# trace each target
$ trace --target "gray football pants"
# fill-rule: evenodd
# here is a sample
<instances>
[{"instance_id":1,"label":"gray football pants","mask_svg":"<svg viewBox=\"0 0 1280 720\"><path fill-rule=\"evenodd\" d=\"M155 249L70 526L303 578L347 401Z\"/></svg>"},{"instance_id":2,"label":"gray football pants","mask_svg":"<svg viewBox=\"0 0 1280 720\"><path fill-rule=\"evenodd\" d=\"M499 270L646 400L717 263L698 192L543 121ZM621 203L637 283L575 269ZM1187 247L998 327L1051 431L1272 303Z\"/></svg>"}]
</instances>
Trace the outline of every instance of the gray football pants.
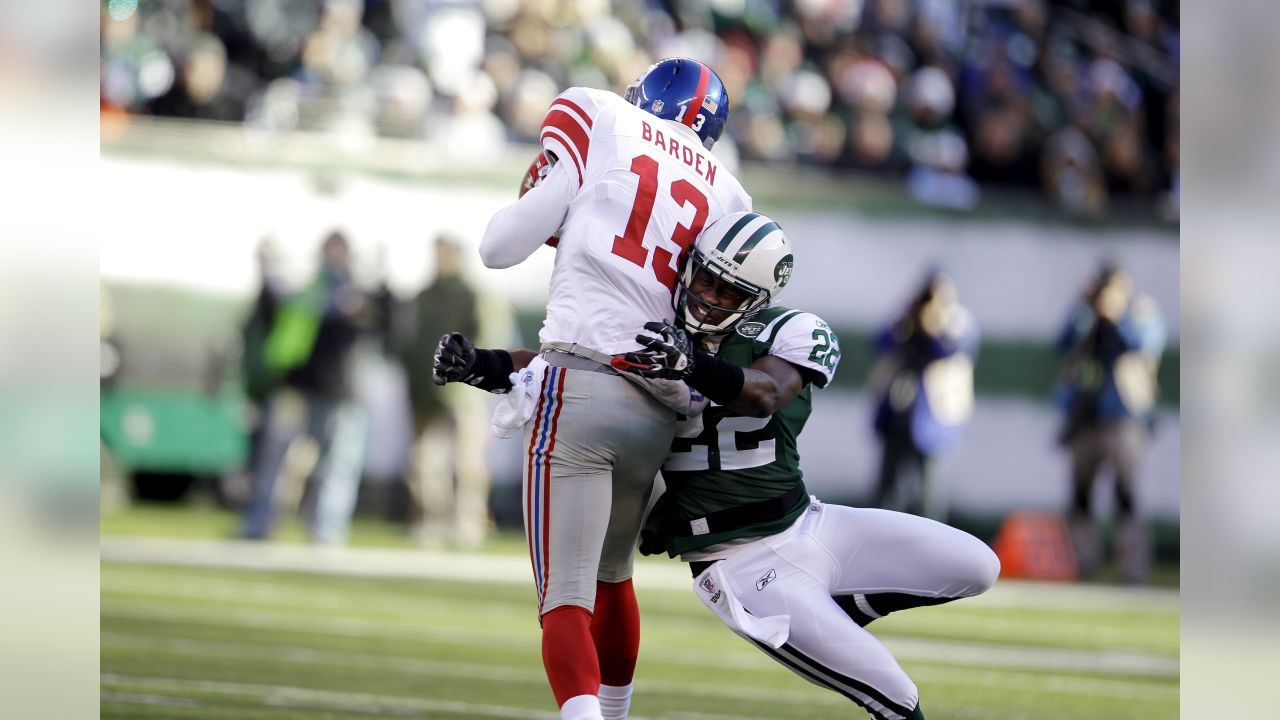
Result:
<instances>
[{"instance_id":1,"label":"gray football pants","mask_svg":"<svg viewBox=\"0 0 1280 720\"><path fill-rule=\"evenodd\" d=\"M553 366L547 368L533 419L526 424L524 436L523 508L525 529L539 602L539 616L561 605L575 605L594 611L596 581L619 582L631 577L640 527L658 470L671 446L676 414L619 375Z\"/></svg>"},{"instance_id":2,"label":"gray football pants","mask_svg":"<svg viewBox=\"0 0 1280 720\"><path fill-rule=\"evenodd\" d=\"M876 618L872 603L879 597L902 594L920 597L920 604L932 604L983 593L996 581L1000 561L983 542L966 533L928 519L897 512L822 504L815 499L791 529L733 550L721 567L745 609L757 617L789 615L789 636L779 649L743 636L781 664L807 680L840 693L883 720L906 719L918 702L918 689L883 644L841 607L841 601L851 601Z\"/></svg>"}]
</instances>

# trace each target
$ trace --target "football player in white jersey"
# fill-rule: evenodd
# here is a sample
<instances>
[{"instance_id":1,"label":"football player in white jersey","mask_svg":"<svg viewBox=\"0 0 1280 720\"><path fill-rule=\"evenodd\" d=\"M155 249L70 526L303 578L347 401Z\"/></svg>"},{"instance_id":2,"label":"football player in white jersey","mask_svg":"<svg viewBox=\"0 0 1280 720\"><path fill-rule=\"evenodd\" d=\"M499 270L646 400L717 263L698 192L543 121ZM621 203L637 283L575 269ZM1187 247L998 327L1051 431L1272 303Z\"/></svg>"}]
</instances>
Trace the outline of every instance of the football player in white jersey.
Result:
<instances>
[{"instance_id":1,"label":"football player in white jersey","mask_svg":"<svg viewBox=\"0 0 1280 720\"><path fill-rule=\"evenodd\" d=\"M564 720L625 717L639 644L639 614L630 578L638 535L656 474L671 441L682 397L668 399L677 383L643 381L610 367L613 355L641 349L635 338L648 320L672 320L678 262L706 224L728 213L750 210L751 199L710 150L724 129L730 102L721 80L706 65L687 59L667 59L652 66L621 96L604 91L572 87L553 101L542 123L541 181L490 220L479 249L485 266L504 269L523 261L551 236L558 238L547 313L539 338L545 369L538 402L524 428L524 517L542 630L542 660ZM505 379L510 357L480 353L478 376L488 369Z\"/></svg>"},{"instance_id":2,"label":"football player in white jersey","mask_svg":"<svg viewBox=\"0 0 1280 720\"><path fill-rule=\"evenodd\" d=\"M863 628L893 611L942 603L983 593L995 582L1000 566L994 553L977 538L937 522L904 513L824 504L809 495L800 472L797 439L810 414L812 387L824 388L833 377L840 357L839 340L818 316L774 304L790 278L793 261L790 242L777 224L765 216L748 212L731 214L708 226L685 263L676 299L677 324L649 323L646 329L661 336L636 338L647 348L618 357L614 366L636 373L681 380L715 400L704 412L681 422L662 470L668 488L646 521L643 553L667 552L692 564L697 596L732 630L802 678L845 696L879 720L923 720L918 689L881 642ZM442 346L435 373L448 380L466 377L476 352L455 336L452 346ZM533 357L530 351L512 351L517 366Z\"/></svg>"}]
</instances>

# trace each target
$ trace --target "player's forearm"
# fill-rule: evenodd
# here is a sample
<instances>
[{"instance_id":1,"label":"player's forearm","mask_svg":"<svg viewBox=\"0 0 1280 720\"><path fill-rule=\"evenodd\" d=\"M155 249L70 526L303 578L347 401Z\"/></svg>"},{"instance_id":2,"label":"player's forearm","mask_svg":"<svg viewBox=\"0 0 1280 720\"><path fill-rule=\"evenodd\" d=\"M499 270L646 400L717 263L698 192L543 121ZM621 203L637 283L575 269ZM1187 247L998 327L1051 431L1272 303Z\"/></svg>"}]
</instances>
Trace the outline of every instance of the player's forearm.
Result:
<instances>
[{"instance_id":1,"label":"player's forearm","mask_svg":"<svg viewBox=\"0 0 1280 720\"><path fill-rule=\"evenodd\" d=\"M538 353L524 349L515 349L511 350L474 348L476 361L468 370L469 376L464 383L483 390L502 393L508 391L511 385L510 373L522 371ZM463 378L447 378L445 382L460 382Z\"/></svg>"},{"instance_id":2,"label":"player's forearm","mask_svg":"<svg viewBox=\"0 0 1280 720\"><path fill-rule=\"evenodd\" d=\"M743 383L737 397L723 405L738 414L754 417L769 417L797 397L803 387L803 380L798 370L789 363L773 356L759 359L752 367L743 369Z\"/></svg>"},{"instance_id":3,"label":"player's forearm","mask_svg":"<svg viewBox=\"0 0 1280 720\"><path fill-rule=\"evenodd\" d=\"M528 366L537 355L537 352L525 349L513 349L507 351L511 358L514 371L518 372Z\"/></svg>"},{"instance_id":4,"label":"player's forearm","mask_svg":"<svg viewBox=\"0 0 1280 720\"><path fill-rule=\"evenodd\" d=\"M783 389L771 375L760 371L747 368L744 372L744 380L742 388L737 398L725 406L737 414L753 417L767 417L773 414L789 401Z\"/></svg>"},{"instance_id":5,"label":"player's forearm","mask_svg":"<svg viewBox=\"0 0 1280 720\"><path fill-rule=\"evenodd\" d=\"M517 201L496 213L490 220L480 244L481 258L486 267L497 269L508 268L525 260L550 237L556 234L564 220L573 193L563 167L552 170L543 183L529 191Z\"/></svg>"},{"instance_id":6,"label":"player's forearm","mask_svg":"<svg viewBox=\"0 0 1280 720\"><path fill-rule=\"evenodd\" d=\"M506 392L511 384L510 375L522 371L538 353L523 349L506 350L502 349L486 349L476 348L478 362L474 370L479 377L475 386L490 391ZM486 362L480 362L483 358Z\"/></svg>"},{"instance_id":7,"label":"player's forearm","mask_svg":"<svg viewBox=\"0 0 1280 720\"><path fill-rule=\"evenodd\" d=\"M698 358L693 371L687 379L688 384L711 400L741 415L766 418L791 399L782 383L769 372L751 368L744 368L709 354L701 353Z\"/></svg>"}]
</instances>

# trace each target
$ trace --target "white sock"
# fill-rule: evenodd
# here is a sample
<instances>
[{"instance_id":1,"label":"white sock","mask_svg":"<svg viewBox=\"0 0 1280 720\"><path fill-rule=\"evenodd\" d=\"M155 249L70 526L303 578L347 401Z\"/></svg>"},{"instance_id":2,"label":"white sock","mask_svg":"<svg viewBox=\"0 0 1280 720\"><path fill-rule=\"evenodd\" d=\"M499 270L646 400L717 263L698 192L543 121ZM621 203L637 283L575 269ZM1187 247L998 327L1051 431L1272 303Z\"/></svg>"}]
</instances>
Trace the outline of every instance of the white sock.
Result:
<instances>
[{"instance_id":1,"label":"white sock","mask_svg":"<svg viewBox=\"0 0 1280 720\"><path fill-rule=\"evenodd\" d=\"M626 720L630 707L633 689L633 682L623 686L600 685L599 690L599 702L604 720Z\"/></svg>"},{"instance_id":2,"label":"white sock","mask_svg":"<svg viewBox=\"0 0 1280 720\"><path fill-rule=\"evenodd\" d=\"M560 708L560 713L562 720L603 720L601 714L600 703L597 697L593 695L580 695L569 698Z\"/></svg>"}]
</instances>

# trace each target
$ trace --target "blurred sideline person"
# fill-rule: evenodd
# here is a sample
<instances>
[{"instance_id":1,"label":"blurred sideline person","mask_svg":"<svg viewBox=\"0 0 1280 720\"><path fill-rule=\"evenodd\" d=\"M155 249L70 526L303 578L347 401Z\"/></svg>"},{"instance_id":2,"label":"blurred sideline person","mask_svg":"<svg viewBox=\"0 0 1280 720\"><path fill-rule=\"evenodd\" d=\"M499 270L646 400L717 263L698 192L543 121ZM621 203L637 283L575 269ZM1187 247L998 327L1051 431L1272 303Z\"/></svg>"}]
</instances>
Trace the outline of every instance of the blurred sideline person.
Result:
<instances>
[{"instance_id":1,"label":"blurred sideline person","mask_svg":"<svg viewBox=\"0 0 1280 720\"><path fill-rule=\"evenodd\" d=\"M438 386L432 379L433 356L440 337L453 329L472 334L479 333L480 320L476 293L461 275L461 247L455 238L443 234L434 239L435 279L405 307L405 334L398 349L407 374L415 437L410 459L408 485L415 506L412 518L414 539L425 545L437 545L448 542L467 549L482 545L490 527L488 504L490 483L485 450L486 438L484 421L475 422L466 414L483 414L483 408L460 392L460 388Z\"/></svg>"},{"instance_id":2,"label":"blurred sideline person","mask_svg":"<svg viewBox=\"0 0 1280 720\"><path fill-rule=\"evenodd\" d=\"M973 410L973 367L979 340L978 326L971 313L959 303L953 282L941 272L930 272L904 312L881 331L875 341L876 362L868 382L868 390L877 400L873 427L882 444L882 458L873 504L878 507L901 510L945 522L948 510L947 494L935 466L935 456L953 446Z\"/></svg>"},{"instance_id":3,"label":"blurred sideline person","mask_svg":"<svg viewBox=\"0 0 1280 720\"><path fill-rule=\"evenodd\" d=\"M255 255L259 278L259 291L241 329L242 349L240 369L246 395L251 404L253 418L249 436L248 466L250 470L256 465L264 434L266 408L272 392L278 384L277 379L267 364L266 345L280 300L284 293L278 271L279 251L273 238L267 236L260 239Z\"/></svg>"},{"instance_id":4,"label":"blurred sideline person","mask_svg":"<svg viewBox=\"0 0 1280 720\"><path fill-rule=\"evenodd\" d=\"M641 551L646 554L668 553L692 564L695 594L732 630L802 678L841 694L882 720L924 718L917 688L880 641L863 629L874 620L897 610L942 603L983 593L995 582L1000 566L994 554L978 539L932 520L883 510L826 505L808 494L800 471L797 439L810 415L812 387L824 388L833 378L840 356L839 340L828 324L814 315L772 304L790 278L793 260L790 242L776 222L757 213L733 213L709 225L685 263L676 302L677 327L665 322L646 323L645 329L660 337L637 336L646 349L617 356L612 366L644 376L685 381L692 396L706 396L712 404L680 422L662 470L667 489L645 522ZM463 379L475 371L477 351L457 335L442 344L437 373L449 381ZM527 394L526 371L515 380L514 403ZM531 350L510 351L514 367L533 360Z\"/></svg>"},{"instance_id":5,"label":"blurred sideline person","mask_svg":"<svg viewBox=\"0 0 1280 720\"><path fill-rule=\"evenodd\" d=\"M1125 270L1113 264L1105 264L1073 309L1057 344L1063 355L1058 398L1065 415L1059 441L1071 455L1072 495L1069 516L1081 577L1090 578L1098 571L1104 553L1092 502L1095 481L1105 467L1113 471L1116 508L1115 548L1122 580L1135 583L1145 581L1150 573L1152 549L1148 529L1137 499L1137 469L1152 428L1157 390L1157 367L1166 342L1166 327L1154 300L1144 295L1136 295L1132 279Z\"/></svg>"},{"instance_id":6,"label":"blurred sideline person","mask_svg":"<svg viewBox=\"0 0 1280 720\"><path fill-rule=\"evenodd\" d=\"M265 365L276 383L267 400L261 440L252 471L250 500L244 512L243 536L248 539L266 539L273 528L276 483L294 441L306 434L315 440L320 450L313 477L317 484L309 531L313 543L332 544L346 542L360 482L365 445L366 417L352 396L348 367L359 332L376 306L351 279L349 242L339 231L328 234L321 247L321 267L303 291L278 299L264 344Z\"/></svg>"},{"instance_id":7,"label":"blurred sideline person","mask_svg":"<svg viewBox=\"0 0 1280 720\"><path fill-rule=\"evenodd\" d=\"M552 101L539 132L543 148L522 188L522 197L490 219L479 250L486 267L507 268L523 261L552 236L558 239L547 314L539 336L545 369L537 411L524 426L524 516L542 632L543 663L563 720L625 717L639 644L639 614L631 579L640 526L660 463L673 435L678 409L687 409L688 394L673 383L624 376L610 366L613 355L639 349L635 338L647 320L671 320L678 261L708 221L751 207L750 196L709 151L724 130L730 101L718 76L706 65L687 59L666 59L651 66L622 96L574 86ZM510 357L485 352L477 375L495 378L491 391L509 388Z\"/></svg>"},{"instance_id":8,"label":"blurred sideline person","mask_svg":"<svg viewBox=\"0 0 1280 720\"><path fill-rule=\"evenodd\" d=\"M117 385L124 367L125 357L117 329L112 295L106 285L100 282L99 293L99 350L100 396L107 397ZM103 510L125 506L130 501L125 485L125 475L122 467L116 462L100 424L99 446L100 486L99 502Z\"/></svg>"}]
</instances>

